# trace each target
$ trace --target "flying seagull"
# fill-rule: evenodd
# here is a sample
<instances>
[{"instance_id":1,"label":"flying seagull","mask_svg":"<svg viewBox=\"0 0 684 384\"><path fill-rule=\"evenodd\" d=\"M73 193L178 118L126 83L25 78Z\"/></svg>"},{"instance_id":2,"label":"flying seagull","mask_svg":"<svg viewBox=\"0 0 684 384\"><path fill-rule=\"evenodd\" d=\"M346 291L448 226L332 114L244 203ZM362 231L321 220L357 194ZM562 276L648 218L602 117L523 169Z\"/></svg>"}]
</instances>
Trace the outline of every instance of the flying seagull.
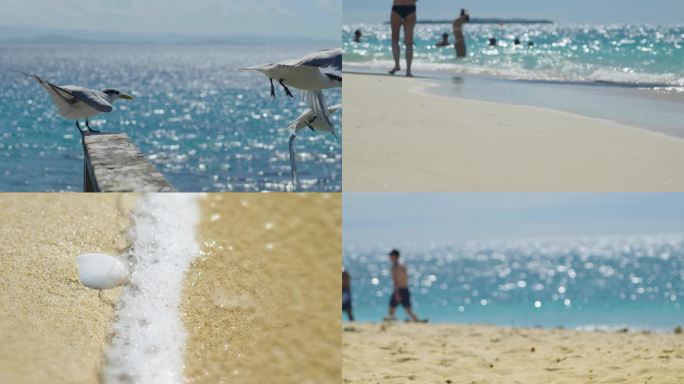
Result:
<instances>
[{"instance_id":1,"label":"flying seagull","mask_svg":"<svg viewBox=\"0 0 684 384\"><path fill-rule=\"evenodd\" d=\"M119 98L124 99L132 100L133 97L122 93L118 90L110 89L99 91L83 87L71 85L61 86L56 85L42 79L38 75L21 72L21 73L34 79L48 92L60 115L68 119L74 119L79 132L83 133L79 124L79 120L85 119L86 126L90 132L99 132L92 129L89 124L89 118L105 112L112 112L112 103Z\"/></svg>"},{"instance_id":2,"label":"flying seagull","mask_svg":"<svg viewBox=\"0 0 684 384\"><path fill-rule=\"evenodd\" d=\"M334 136L338 143L340 143L339 138L331 124L314 113L312 109L307 109L296 119L290 123L288 127L291 132L289 139L289 151L290 159L293 190L297 190L300 186L296 168L294 141L296 138L298 131L306 127L310 128L312 131L329 132ZM342 104L337 104L328 108L328 113L333 113L342 109Z\"/></svg>"},{"instance_id":3,"label":"flying seagull","mask_svg":"<svg viewBox=\"0 0 684 384\"><path fill-rule=\"evenodd\" d=\"M240 69L260 72L269 78L271 86L271 96L275 98L274 78L282 86L287 96L294 97L288 87L292 87L302 90L302 96L309 105L315 115L327 121L331 125L322 90L330 88L342 87L342 78L340 74L330 72L342 72L342 49L329 49L314 52L297 59L283 61L279 63L259 65Z\"/></svg>"}]
</instances>

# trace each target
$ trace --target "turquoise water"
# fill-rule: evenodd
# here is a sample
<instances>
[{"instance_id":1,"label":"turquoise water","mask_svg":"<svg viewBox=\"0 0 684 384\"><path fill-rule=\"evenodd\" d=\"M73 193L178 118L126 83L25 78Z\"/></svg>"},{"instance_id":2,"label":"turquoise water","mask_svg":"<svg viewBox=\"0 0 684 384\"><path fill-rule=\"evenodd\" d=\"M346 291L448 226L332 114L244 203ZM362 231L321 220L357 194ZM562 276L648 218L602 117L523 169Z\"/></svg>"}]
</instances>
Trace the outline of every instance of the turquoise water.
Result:
<instances>
[{"instance_id":1,"label":"turquoise water","mask_svg":"<svg viewBox=\"0 0 684 384\"><path fill-rule=\"evenodd\" d=\"M415 35L415 69L421 71L443 71L465 74L487 75L509 79L581 83L608 83L662 90L666 92L684 92L684 26L564 25L560 24L504 25L490 24L466 25L464 29L468 54L466 58L457 61L453 47L437 48L433 46L444 32L450 33L450 41L454 42L450 24L417 24ZM385 24L351 24L343 26L343 41L345 71L357 67L390 69L393 65L389 26ZM353 32L360 28L364 34L362 44L351 43ZM488 42L492 36L498 40L497 47L489 47ZM518 47L512 43L517 36L523 42ZM533 47L526 46L529 41L534 43Z\"/></svg>"},{"instance_id":2,"label":"turquoise water","mask_svg":"<svg viewBox=\"0 0 684 384\"><path fill-rule=\"evenodd\" d=\"M684 321L684 235L589 237L476 242L460 245L409 245L402 248L402 258L409 271L413 305L419 316L429 318L431 322L488 323L500 325L611 329L626 327L642 329L670 330ZM378 321L386 314L392 286L388 256L389 246L345 246L343 261L352 278L352 290L355 316L362 321Z\"/></svg>"},{"instance_id":3,"label":"turquoise water","mask_svg":"<svg viewBox=\"0 0 684 384\"><path fill-rule=\"evenodd\" d=\"M82 147L74 123L59 116L45 91L35 82L7 70L12 68L35 73L57 84L75 84L96 88L114 88L136 95L135 101L118 100L112 113L101 115L92 120L94 129L125 132L171 183L180 191L236 191L285 190L290 180L287 125L306 108L301 100L288 98L278 88L275 100L270 97L270 84L262 74L237 71L239 67L293 58L325 47L314 45L95 45L0 45L0 191L79 191L82 187ZM298 169L304 191L341 191L341 148L332 136L303 130L297 139ZM341 90L325 91L329 105L341 102ZM341 114L334 117L337 131L341 133Z\"/></svg>"}]
</instances>

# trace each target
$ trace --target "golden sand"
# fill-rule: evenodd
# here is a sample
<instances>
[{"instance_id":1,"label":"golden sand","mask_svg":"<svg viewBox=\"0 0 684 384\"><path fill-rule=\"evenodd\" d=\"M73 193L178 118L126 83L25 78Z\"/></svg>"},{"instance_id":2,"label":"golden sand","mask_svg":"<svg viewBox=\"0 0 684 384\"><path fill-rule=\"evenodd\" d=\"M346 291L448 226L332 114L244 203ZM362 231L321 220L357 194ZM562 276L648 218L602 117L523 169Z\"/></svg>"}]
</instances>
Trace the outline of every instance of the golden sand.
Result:
<instances>
[{"instance_id":1,"label":"golden sand","mask_svg":"<svg viewBox=\"0 0 684 384\"><path fill-rule=\"evenodd\" d=\"M102 354L105 347L113 311L112 305L99 299L98 292L79 283L75 258L78 254L88 252L119 253L128 246L126 235L129 225L128 213L135 203L136 195L108 194L14 194L2 193L0 197L0 210L3 219L0 223L0 354L0 383L92 383L98 381ZM108 291L102 296L109 301L115 300L120 292L119 288Z\"/></svg>"},{"instance_id":2,"label":"golden sand","mask_svg":"<svg viewBox=\"0 0 684 384\"><path fill-rule=\"evenodd\" d=\"M204 254L194 262L186 278L182 309L184 322L188 332L185 376L190 382L227 383L339 383L341 379L340 269L341 261L341 194L229 194L209 194L202 201L202 220L198 233Z\"/></svg>"},{"instance_id":3,"label":"golden sand","mask_svg":"<svg viewBox=\"0 0 684 384\"><path fill-rule=\"evenodd\" d=\"M343 374L345 383L466 383L470 384L499 383L523 384L575 383L684 383L684 335L651 333L586 332L556 329L516 329L490 326L406 324L381 325L377 324L357 324L344 327L343 338Z\"/></svg>"}]
</instances>

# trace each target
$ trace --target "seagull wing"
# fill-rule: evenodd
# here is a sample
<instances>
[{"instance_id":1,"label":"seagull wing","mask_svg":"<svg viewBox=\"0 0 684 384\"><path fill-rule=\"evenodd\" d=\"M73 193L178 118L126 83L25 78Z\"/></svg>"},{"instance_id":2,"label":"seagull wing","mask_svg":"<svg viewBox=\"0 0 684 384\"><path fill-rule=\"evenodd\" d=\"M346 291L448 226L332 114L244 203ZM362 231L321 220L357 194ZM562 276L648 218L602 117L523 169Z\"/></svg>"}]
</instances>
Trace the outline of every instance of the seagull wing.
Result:
<instances>
[{"instance_id":1,"label":"seagull wing","mask_svg":"<svg viewBox=\"0 0 684 384\"><path fill-rule=\"evenodd\" d=\"M312 119L315 117L312 109L308 108L302 112L298 118L292 121L288 127L291 131L295 132L298 131L306 126L311 123Z\"/></svg>"},{"instance_id":2,"label":"seagull wing","mask_svg":"<svg viewBox=\"0 0 684 384\"><path fill-rule=\"evenodd\" d=\"M53 92L67 103L70 104L74 104L77 100L75 96L71 94L68 90L44 80L40 77L38 75L25 73L26 72L19 72L36 80L37 82L47 90Z\"/></svg>"},{"instance_id":3,"label":"seagull wing","mask_svg":"<svg viewBox=\"0 0 684 384\"><path fill-rule=\"evenodd\" d=\"M99 91L77 86L67 85L69 86L56 87L69 94L78 100L86 104L99 112L111 112L113 108L111 104L107 101L105 94Z\"/></svg>"},{"instance_id":4,"label":"seagull wing","mask_svg":"<svg viewBox=\"0 0 684 384\"><path fill-rule=\"evenodd\" d=\"M319 124L321 124L321 130L327 130L333 127L332 121L330 120L330 116L325 102L325 98L322 91L303 91L302 94L305 101L311 109Z\"/></svg>"},{"instance_id":5,"label":"seagull wing","mask_svg":"<svg viewBox=\"0 0 684 384\"><path fill-rule=\"evenodd\" d=\"M335 49L323 50L309 54L298 59L285 61L279 64L294 66L309 66L323 68L332 68L342 71L342 49Z\"/></svg>"},{"instance_id":6,"label":"seagull wing","mask_svg":"<svg viewBox=\"0 0 684 384\"><path fill-rule=\"evenodd\" d=\"M247 67L242 67L238 68L239 70L246 71L257 71L262 72L271 69L277 65L274 64L261 64L263 65L259 65Z\"/></svg>"}]
</instances>

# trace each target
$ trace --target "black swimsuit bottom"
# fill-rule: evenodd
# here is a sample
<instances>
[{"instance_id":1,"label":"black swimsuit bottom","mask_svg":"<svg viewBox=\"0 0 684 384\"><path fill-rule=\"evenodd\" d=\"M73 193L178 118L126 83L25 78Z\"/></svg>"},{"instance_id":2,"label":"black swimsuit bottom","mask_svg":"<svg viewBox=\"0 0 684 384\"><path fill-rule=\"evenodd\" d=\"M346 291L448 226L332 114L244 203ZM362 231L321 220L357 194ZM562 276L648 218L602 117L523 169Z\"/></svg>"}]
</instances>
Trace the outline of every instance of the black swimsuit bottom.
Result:
<instances>
[{"instance_id":1,"label":"black swimsuit bottom","mask_svg":"<svg viewBox=\"0 0 684 384\"><path fill-rule=\"evenodd\" d=\"M416 12L416 6L414 5L395 5L392 7L392 11L396 13L400 16L401 19L404 19L408 16Z\"/></svg>"}]
</instances>

